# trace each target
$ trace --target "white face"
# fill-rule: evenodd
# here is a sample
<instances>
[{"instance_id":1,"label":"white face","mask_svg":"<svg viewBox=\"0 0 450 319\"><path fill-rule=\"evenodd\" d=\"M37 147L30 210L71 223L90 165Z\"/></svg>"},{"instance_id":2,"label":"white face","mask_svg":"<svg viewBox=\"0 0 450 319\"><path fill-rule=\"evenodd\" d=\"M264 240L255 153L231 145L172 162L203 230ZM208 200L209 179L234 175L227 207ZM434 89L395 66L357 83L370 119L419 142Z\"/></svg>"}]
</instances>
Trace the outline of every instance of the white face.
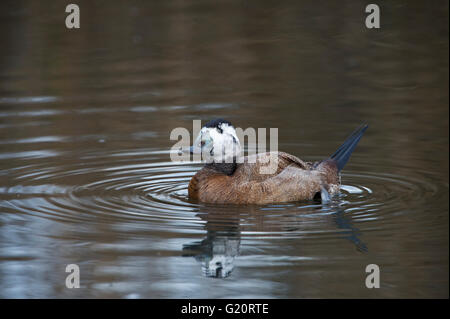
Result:
<instances>
[{"instance_id":1,"label":"white face","mask_svg":"<svg viewBox=\"0 0 450 319\"><path fill-rule=\"evenodd\" d=\"M219 255L215 255L209 260L205 260L202 264L202 269L206 276L210 277L225 278L230 275L234 268L234 256L227 256L223 254Z\"/></svg>"},{"instance_id":2,"label":"white face","mask_svg":"<svg viewBox=\"0 0 450 319\"><path fill-rule=\"evenodd\" d=\"M215 127L203 127L200 132L198 137L196 139L192 148L193 153L202 154L202 159L207 162L224 163L232 163L234 158L238 157L240 153L240 144L234 128L226 123L221 123L219 129Z\"/></svg>"}]
</instances>

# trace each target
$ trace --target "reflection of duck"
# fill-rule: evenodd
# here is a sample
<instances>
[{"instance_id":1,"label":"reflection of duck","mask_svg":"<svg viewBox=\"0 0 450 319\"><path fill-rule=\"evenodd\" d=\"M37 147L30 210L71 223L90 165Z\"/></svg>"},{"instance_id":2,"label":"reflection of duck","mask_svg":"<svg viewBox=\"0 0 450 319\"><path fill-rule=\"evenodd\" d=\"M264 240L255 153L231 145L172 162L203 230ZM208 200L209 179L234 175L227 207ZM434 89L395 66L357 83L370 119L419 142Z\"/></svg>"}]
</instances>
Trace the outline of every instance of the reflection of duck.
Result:
<instances>
[{"instance_id":1,"label":"reflection of duck","mask_svg":"<svg viewBox=\"0 0 450 319\"><path fill-rule=\"evenodd\" d=\"M355 245L356 249L362 252L367 252L368 249L365 243L361 241L359 237L360 233L359 229L354 226L352 220L347 216L345 214L344 210L338 207L332 216L338 228L346 230L344 233L348 235L346 238Z\"/></svg>"},{"instance_id":2,"label":"reflection of duck","mask_svg":"<svg viewBox=\"0 0 450 319\"><path fill-rule=\"evenodd\" d=\"M207 234L203 240L183 245L183 257L194 257L201 265L203 274L208 277L223 278L229 277L234 269L234 260L240 255L241 232L275 233L288 232L309 232L304 227L304 221L296 208L292 211L267 219L267 215L257 207L236 207L231 211L225 206L210 206L207 213L200 213L196 215L206 222L205 227ZM312 206L307 210L302 210L305 215L328 213L322 217L327 222L341 234L346 234L344 238L350 241L360 252L367 252L367 248L360 238L361 233L353 224L351 217L347 215L341 207L333 203L329 205ZM242 219L246 220L241 224Z\"/></svg>"},{"instance_id":3,"label":"reflection of duck","mask_svg":"<svg viewBox=\"0 0 450 319\"><path fill-rule=\"evenodd\" d=\"M182 256L194 256L197 261L201 262L202 266L202 270L205 276L209 277L224 278L230 275L234 268L234 259L239 253L239 248L240 242L239 238L227 237L219 237L209 236L201 242L197 242L183 246L183 251L190 251Z\"/></svg>"},{"instance_id":4,"label":"reflection of duck","mask_svg":"<svg viewBox=\"0 0 450 319\"><path fill-rule=\"evenodd\" d=\"M234 259L239 254L240 238L239 219L231 220L232 225L229 225L230 220L227 220L227 226L222 225L207 221L206 227L207 229L207 237L203 240L189 244L183 245L184 257L193 257L202 264L202 270L205 276L209 277L224 278L230 275L234 268Z\"/></svg>"},{"instance_id":5,"label":"reflection of duck","mask_svg":"<svg viewBox=\"0 0 450 319\"><path fill-rule=\"evenodd\" d=\"M188 191L191 198L210 203L261 204L305 200L312 199L317 196L327 200L330 194L338 193L340 186L339 173L343 168L366 129L367 125L362 126L352 134L334 154L323 161L312 163L305 162L294 156L283 152L276 152L262 153L245 157L241 162L239 157L240 151L239 140L231 123L225 120L218 119L208 122L201 130L199 135L191 148L191 153L201 153L207 163L190 181Z\"/></svg>"}]
</instances>

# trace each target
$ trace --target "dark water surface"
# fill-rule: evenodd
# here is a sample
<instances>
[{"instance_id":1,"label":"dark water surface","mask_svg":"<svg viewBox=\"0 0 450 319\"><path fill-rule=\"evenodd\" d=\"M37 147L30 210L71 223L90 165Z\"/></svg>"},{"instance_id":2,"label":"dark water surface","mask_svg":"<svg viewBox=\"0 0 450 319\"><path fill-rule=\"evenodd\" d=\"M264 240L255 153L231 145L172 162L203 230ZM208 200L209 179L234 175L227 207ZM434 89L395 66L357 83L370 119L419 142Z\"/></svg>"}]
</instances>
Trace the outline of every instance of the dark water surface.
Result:
<instances>
[{"instance_id":1,"label":"dark water surface","mask_svg":"<svg viewBox=\"0 0 450 319\"><path fill-rule=\"evenodd\" d=\"M269 297L303 298L340 297L449 297L448 263L449 245L449 142L448 1L379 1L382 12L381 30L368 30L364 25L366 2L268 1L202 1L118 1L80 1L81 27L78 31L65 29L65 1L1 1L0 12L0 297L174 298ZM192 130L192 119L207 120L222 116L241 128L279 128L279 149L311 161L328 157L354 128L365 120L371 125L342 174L343 193L326 207L314 202L263 206L218 206L195 203L187 199L187 183L200 166L194 163L172 163L169 156L171 130L179 126ZM81 289L66 289L66 264L80 265ZM381 289L366 289L366 265L378 264L381 274Z\"/></svg>"}]
</instances>

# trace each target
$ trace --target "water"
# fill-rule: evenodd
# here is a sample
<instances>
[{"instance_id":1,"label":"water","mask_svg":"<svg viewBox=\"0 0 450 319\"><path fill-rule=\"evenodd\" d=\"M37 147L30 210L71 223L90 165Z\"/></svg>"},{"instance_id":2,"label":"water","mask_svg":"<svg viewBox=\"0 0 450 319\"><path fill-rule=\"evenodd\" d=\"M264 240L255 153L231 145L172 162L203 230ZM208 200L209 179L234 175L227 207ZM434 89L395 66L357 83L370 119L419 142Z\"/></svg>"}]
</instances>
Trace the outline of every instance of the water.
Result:
<instances>
[{"instance_id":1,"label":"water","mask_svg":"<svg viewBox=\"0 0 450 319\"><path fill-rule=\"evenodd\" d=\"M52 1L2 2L0 12L2 47L0 54L0 298L76 297L95 298L245 298L448 297L448 217L449 213L448 160L448 2L428 4L417 0L382 4L381 30L367 30L363 24L365 3L351 0L337 3L224 1L160 2L129 1L125 3L78 1L81 9L81 29L68 31L64 26L64 4ZM179 126L192 130L192 119L209 120L218 117L226 118L239 127L278 127L280 149L306 160L319 160L331 154L352 130L365 120L371 125L342 174L342 193L328 205L313 202L260 206L205 205L187 199L187 183L201 166L195 163L171 163L169 131ZM381 289L366 289L366 265L378 264L381 274ZM66 289L67 264L78 264L81 272L81 289Z\"/></svg>"}]
</instances>

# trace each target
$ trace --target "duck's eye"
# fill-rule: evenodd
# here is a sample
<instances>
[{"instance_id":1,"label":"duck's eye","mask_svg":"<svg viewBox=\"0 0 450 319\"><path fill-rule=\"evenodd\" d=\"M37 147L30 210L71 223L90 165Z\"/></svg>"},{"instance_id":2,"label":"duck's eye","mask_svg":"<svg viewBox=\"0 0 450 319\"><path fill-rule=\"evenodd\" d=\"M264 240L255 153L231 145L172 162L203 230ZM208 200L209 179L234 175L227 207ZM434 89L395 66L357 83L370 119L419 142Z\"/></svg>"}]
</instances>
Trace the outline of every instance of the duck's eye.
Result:
<instances>
[{"instance_id":1,"label":"duck's eye","mask_svg":"<svg viewBox=\"0 0 450 319\"><path fill-rule=\"evenodd\" d=\"M205 141L203 139L201 142L201 146L202 148L205 144Z\"/></svg>"}]
</instances>

